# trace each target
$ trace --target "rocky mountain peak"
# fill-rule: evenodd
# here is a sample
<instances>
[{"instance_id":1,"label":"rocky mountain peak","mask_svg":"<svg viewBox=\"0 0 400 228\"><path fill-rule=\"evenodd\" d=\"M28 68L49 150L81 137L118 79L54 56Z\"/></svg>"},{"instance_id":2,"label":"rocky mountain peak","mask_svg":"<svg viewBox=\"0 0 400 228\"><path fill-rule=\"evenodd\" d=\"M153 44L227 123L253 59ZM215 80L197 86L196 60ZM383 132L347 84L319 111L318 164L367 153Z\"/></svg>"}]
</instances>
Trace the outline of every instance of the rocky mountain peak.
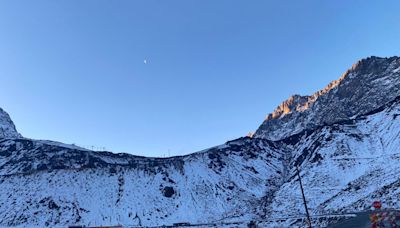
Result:
<instances>
[{"instance_id":1,"label":"rocky mountain peak","mask_svg":"<svg viewBox=\"0 0 400 228\"><path fill-rule=\"evenodd\" d=\"M0 138L20 138L21 136L17 131L13 122L7 112L0 108Z\"/></svg>"},{"instance_id":2,"label":"rocky mountain peak","mask_svg":"<svg viewBox=\"0 0 400 228\"><path fill-rule=\"evenodd\" d=\"M318 91L310 96L306 96L294 95L279 105L274 112L268 115L263 123L256 132L254 137L278 140L297 133L306 129L312 129L318 126L329 124L348 119L356 115L364 114L392 100L400 95L400 58L396 57L384 58L373 56L358 61L337 80L331 82L323 89Z\"/></svg>"}]
</instances>

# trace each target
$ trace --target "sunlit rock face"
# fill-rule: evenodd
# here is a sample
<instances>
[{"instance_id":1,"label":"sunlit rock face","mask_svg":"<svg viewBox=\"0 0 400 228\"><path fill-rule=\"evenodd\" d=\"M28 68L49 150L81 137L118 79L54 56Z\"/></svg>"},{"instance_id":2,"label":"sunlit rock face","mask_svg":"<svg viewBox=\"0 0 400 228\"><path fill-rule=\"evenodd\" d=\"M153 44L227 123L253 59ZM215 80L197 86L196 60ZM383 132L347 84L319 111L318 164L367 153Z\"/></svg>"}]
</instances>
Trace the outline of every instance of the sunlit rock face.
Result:
<instances>
[{"instance_id":1,"label":"sunlit rock face","mask_svg":"<svg viewBox=\"0 0 400 228\"><path fill-rule=\"evenodd\" d=\"M20 135L17 131L13 122L8 114L4 110L0 108L0 139L3 138L17 138L21 137Z\"/></svg>"},{"instance_id":2,"label":"sunlit rock face","mask_svg":"<svg viewBox=\"0 0 400 228\"><path fill-rule=\"evenodd\" d=\"M343 74L343 76L337 80L332 82L325 88L317 92L311 96L306 96L294 95L277 107L273 113L269 114L263 123L256 132L254 137L275 140L279 140L295 134L307 129L314 129L319 126L330 124L360 115L365 114L391 101L395 98L400 95L400 57L394 57L388 58L370 57L359 61Z\"/></svg>"}]
</instances>

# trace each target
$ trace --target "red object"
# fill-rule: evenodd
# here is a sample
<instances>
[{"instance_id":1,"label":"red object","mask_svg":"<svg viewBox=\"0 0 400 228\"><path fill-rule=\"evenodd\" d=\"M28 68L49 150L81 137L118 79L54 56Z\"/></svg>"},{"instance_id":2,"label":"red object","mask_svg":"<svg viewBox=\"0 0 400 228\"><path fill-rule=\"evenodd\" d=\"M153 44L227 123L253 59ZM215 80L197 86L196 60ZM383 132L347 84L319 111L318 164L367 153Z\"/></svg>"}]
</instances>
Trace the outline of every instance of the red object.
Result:
<instances>
[{"instance_id":1,"label":"red object","mask_svg":"<svg viewBox=\"0 0 400 228\"><path fill-rule=\"evenodd\" d=\"M382 207L382 203L380 201L377 201L373 202L373 207L376 209L380 209Z\"/></svg>"}]
</instances>

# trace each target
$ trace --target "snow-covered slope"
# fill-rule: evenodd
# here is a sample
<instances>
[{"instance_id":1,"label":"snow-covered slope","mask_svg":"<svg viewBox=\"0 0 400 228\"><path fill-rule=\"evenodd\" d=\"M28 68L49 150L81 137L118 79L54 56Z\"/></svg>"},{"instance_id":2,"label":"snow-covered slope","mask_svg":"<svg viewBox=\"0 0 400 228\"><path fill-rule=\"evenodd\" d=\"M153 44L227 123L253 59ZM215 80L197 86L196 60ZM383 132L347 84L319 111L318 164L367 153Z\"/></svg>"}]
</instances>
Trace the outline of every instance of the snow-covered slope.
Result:
<instances>
[{"instance_id":1,"label":"snow-covered slope","mask_svg":"<svg viewBox=\"0 0 400 228\"><path fill-rule=\"evenodd\" d=\"M306 196L313 214L336 213L341 213L345 211L362 211L370 208L373 201L378 200L383 202L385 208L400 208L400 97L380 109L375 110L376 113L360 116L353 119L321 127L311 132L304 132L284 140L291 141L293 150L290 160L290 174L285 182L276 193L271 206L274 216L280 216L284 214L300 214L304 209L301 200L299 185L295 176L294 166L299 166L300 168Z\"/></svg>"},{"instance_id":2,"label":"snow-covered slope","mask_svg":"<svg viewBox=\"0 0 400 228\"><path fill-rule=\"evenodd\" d=\"M151 225L170 224L181 221L198 222L216 221L226 217L248 216L255 212L254 204L259 204L263 197L270 195L283 181L281 177L285 171L284 152L273 150L277 145L272 142L242 138L202 152L181 157L167 158L146 158L123 154L102 153L68 148L61 145L49 145L43 142L25 139L5 140L0 142L1 183L0 194L7 198L0 206L0 224L5 225L16 225L25 224L41 226L52 226L62 224L131 224Z\"/></svg>"},{"instance_id":3,"label":"snow-covered slope","mask_svg":"<svg viewBox=\"0 0 400 228\"><path fill-rule=\"evenodd\" d=\"M243 221L242 226L252 219L259 220L278 218L272 225L285 226L302 225L301 219L283 219L287 217L296 218L304 216L299 186L295 172L295 166L300 168L306 196L312 215L339 214L349 211L353 212L368 209L374 200L382 200L385 207L400 208L400 170L400 133L399 58L371 58L359 61L342 78L310 97L294 96L286 102L262 124L254 137L240 138L215 147L185 156L168 158L150 158L106 152L96 152L61 143L28 139L20 136L6 113L1 111L0 119L6 136L0 138L0 226L45 227L65 226L73 224L92 225L169 225L180 222L201 223L211 223ZM332 220L314 221L322 225Z\"/></svg>"}]
</instances>

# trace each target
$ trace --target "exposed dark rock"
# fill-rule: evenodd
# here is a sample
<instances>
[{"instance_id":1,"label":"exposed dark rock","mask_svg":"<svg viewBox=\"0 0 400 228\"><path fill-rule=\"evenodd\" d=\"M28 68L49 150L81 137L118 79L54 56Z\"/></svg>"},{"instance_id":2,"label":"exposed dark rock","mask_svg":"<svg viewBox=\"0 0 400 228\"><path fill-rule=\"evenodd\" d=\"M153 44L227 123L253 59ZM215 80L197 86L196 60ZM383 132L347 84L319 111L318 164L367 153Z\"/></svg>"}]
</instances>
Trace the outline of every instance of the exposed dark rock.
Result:
<instances>
[{"instance_id":1,"label":"exposed dark rock","mask_svg":"<svg viewBox=\"0 0 400 228\"><path fill-rule=\"evenodd\" d=\"M168 198L171 198L175 193L175 192L174 188L170 186L165 186L167 187L164 187L163 191L163 195Z\"/></svg>"}]
</instances>

